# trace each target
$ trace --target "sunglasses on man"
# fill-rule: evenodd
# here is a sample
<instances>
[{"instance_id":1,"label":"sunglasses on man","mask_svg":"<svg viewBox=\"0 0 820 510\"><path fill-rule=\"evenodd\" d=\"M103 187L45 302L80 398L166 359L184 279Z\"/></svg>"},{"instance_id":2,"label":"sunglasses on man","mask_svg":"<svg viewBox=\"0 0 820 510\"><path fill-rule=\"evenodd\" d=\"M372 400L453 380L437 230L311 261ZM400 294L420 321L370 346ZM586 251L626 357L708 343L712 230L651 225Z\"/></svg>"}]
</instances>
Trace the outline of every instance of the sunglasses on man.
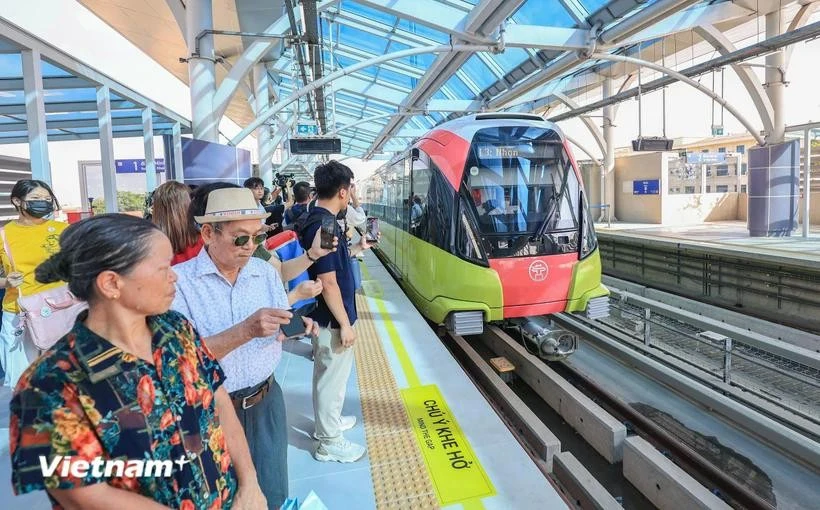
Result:
<instances>
[{"instance_id":1,"label":"sunglasses on man","mask_svg":"<svg viewBox=\"0 0 820 510\"><path fill-rule=\"evenodd\" d=\"M252 240L254 245L259 245L263 243L267 238L267 234L262 233L252 236L248 235L244 235L234 236L234 245L238 247L245 246L249 240ZM222 229L218 227L214 227L216 231L224 233Z\"/></svg>"}]
</instances>

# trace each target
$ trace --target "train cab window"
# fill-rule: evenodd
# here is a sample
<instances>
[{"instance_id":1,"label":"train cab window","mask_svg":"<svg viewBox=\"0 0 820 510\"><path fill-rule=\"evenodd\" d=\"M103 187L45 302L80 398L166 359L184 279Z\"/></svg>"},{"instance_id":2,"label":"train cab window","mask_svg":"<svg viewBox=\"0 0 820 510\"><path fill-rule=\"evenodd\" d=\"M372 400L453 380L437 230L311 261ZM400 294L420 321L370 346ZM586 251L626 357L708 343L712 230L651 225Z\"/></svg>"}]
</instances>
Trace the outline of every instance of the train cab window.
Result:
<instances>
[{"instance_id":1,"label":"train cab window","mask_svg":"<svg viewBox=\"0 0 820 510\"><path fill-rule=\"evenodd\" d=\"M412 183L412 194L408 205L410 209L410 217L409 230L411 234L422 239L427 240L428 213L428 205L429 201L428 197L432 174L425 156L412 161L412 171L411 175Z\"/></svg>"},{"instance_id":2,"label":"train cab window","mask_svg":"<svg viewBox=\"0 0 820 510\"><path fill-rule=\"evenodd\" d=\"M559 135L551 129L529 126L488 128L478 131L474 137L466 164L465 185L472 200L480 234L496 254L529 256L536 254L573 251L577 246L577 232L580 227L578 215L580 184ZM548 245L553 236L558 240L559 246ZM567 235L550 235L567 231Z\"/></svg>"}]
</instances>

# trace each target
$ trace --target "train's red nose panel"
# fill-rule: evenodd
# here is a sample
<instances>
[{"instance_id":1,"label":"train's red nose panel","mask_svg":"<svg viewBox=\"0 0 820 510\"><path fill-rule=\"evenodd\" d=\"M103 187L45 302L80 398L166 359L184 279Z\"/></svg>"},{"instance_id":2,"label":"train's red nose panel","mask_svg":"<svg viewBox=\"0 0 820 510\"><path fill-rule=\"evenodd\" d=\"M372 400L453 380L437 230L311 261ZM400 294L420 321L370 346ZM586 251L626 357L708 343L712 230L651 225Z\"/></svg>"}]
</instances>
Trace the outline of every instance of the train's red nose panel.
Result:
<instances>
[{"instance_id":1,"label":"train's red nose panel","mask_svg":"<svg viewBox=\"0 0 820 510\"><path fill-rule=\"evenodd\" d=\"M498 273L503 289L504 317L509 318L562 312L565 308L574 265L578 260L577 253L537 257L490 259L490 267Z\"/></svg>"}]
</instances>

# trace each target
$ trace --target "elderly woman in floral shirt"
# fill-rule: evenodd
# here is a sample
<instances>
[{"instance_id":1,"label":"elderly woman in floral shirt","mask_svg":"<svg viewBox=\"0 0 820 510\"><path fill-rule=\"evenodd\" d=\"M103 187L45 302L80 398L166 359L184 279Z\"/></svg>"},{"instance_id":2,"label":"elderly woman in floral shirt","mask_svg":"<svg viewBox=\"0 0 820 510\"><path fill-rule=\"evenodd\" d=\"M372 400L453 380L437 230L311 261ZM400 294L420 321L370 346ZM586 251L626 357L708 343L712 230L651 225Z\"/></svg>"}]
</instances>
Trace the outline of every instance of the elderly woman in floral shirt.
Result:
<instances>
[{"instance_id":1,"label":"elderly woman in floral shirt","mask_svg":"<svg viewBox=\"0 0 820 510\"><path fill-rule=\"evenodd\" d=\"M228 508L268 508L260 489L244 435L230 399L222 385L225 374L190 323L182 315L168 311L174 297L176 276L170 266L173 252L169 239L148 221L125 215L104 215L85 220L67 228L60 238L61 251L37 268L36 275L41 282L67 281L73 294L88 301L90 309L79 316L73 330L42 355L21 377L11 403L10 448L13 468L12 483L17 494L46 489L55 508L126 509L180 508L186 510Z\"/></svg>"}]
</instances>

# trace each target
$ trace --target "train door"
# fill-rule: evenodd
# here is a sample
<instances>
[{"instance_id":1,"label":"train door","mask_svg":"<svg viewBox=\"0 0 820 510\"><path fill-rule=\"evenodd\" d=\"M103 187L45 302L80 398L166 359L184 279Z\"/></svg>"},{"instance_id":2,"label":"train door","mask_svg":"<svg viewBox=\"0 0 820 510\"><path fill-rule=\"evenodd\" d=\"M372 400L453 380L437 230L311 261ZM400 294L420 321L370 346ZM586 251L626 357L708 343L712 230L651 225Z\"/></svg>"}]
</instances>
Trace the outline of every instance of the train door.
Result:
<instances>
[{"instance_id":1,"label":"train door","mask_svg":"<svg viewBox=\"0 0 820 510\"><path fill-rule=\"evenodd\" d=\"M404 225L405 217L404 211L408 187L405 166L405 160L397 161L393 166L393 173L396 184L395 188L396 192L393 198L393 204L394 224L396 228L395 237L395 249L394 264L404 279L406 278L405 259L404 248L406 244L406 230Z\"/></svg>"},{"instance_id":2,"label":"train door","mask_svg":"<svg viewBox=\"0 0 820 510\"><path fill-rule=\"evenodd\" d=\"M401 185L402 192L401 197L401 206L399 210L400 218L400 224L399 241L397 244L397 255L398 265L404 277L408 277L409 263L408 250L410 246L408 235L409 237L410 204L412 204L411 179L410 180L412 159L407 158L401 162L400 172L402 172Z\"/></svg>"},{"instance_id":3,"label":"train door","mask_svg":"<svg viewBox=\"0 0 820 510\"><path fill-rule=\"evenodd\" d=\"M429 300L433 298L434 254L430 244L430 214L432 210L428 209L429 199L429 191L432 175L428 157L424 152L414 148L408 162L410 173L408 199L408 226L407 243L405 253L405 265L409 280L417 294L425 299Z\"/></svg>"}]
</instances>

